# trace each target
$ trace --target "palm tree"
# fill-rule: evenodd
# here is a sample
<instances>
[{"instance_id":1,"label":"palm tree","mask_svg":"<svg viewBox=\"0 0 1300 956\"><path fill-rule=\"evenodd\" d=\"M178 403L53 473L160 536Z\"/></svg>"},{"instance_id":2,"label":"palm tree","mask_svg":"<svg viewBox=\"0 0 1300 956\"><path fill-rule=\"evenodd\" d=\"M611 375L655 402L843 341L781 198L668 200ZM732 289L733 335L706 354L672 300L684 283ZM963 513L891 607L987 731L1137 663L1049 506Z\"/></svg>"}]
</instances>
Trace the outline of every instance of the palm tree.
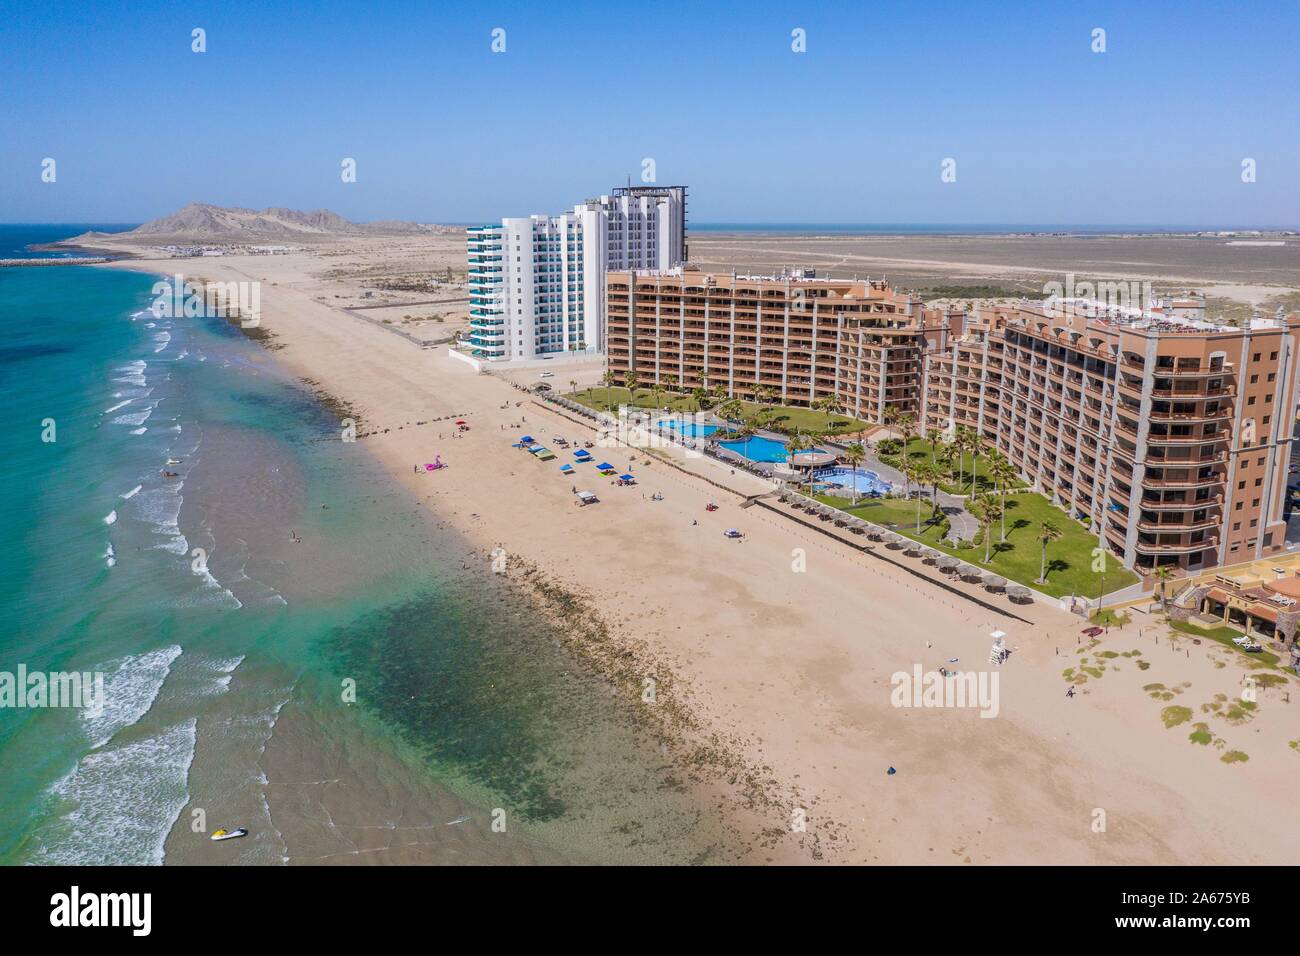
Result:
<instances>
[{"instance_id":1,"label":"palm tree","mask_svg":"<svg viewBox=\"0 0 1300 956\"><path fill-rule=\"evenodd\" d=\"M989 469L991 475L996 483L1004 505L1001 510L1001 542L1005 543L1006 537L1005 515L1006 511L1006 492L1010 485L1018 479L1018 471L1012 462L998 452L991 453Z\"/></svg>"},{"instance_id":2,"label":"palm tree","mask_svg":"<svg viewBox=\"0 0 1300 956\"><path fill-rule=\"evenodd\" d=\"M671 392L675 392L677 390L678 380L676 375L669 373L662 376L662 381L664 388Z\"/></svg>"},{"instance_id":3,"label":"palm tree","mask_svg":"<svg viewBox=\"0 0 1300 956\"><path fill-rule=\"evenodd\" d=\"M926 437L931 447L931 464L937 464L935 454L936 448L942 436L942 430L932 427L926 431Z\"/></svg>"},{"instance_id":4,"label":"palm tree","mask_svg":"<svg viewBox=\"0 0 1300 956\"><path fill-rule=\"evenodd\" d=\"M739 400L733 399L729 399L716 408L716 414L728 421L743 416L743 405Z\"/></svg>"},{"instance_id":5,"label":"palm tree","mask_svg":"<svg viewBox=\"0 0 1300 956\"><path fill-rule=\"evenodd\" d=\"M634 370L630 369L624 373L624 385L629 390L631 403L635 408L636 402L636 392L638 385L638 373Z\"/></svg>"},{"instance_id":6,"label":"palm tree","mask_svg":"<svg viewBox=\"0 0 1300 956\"><path fill-rule=\"evenodd\" d=\"M905 463L904 473L918 484L918 493L916 498L917 514L916 521L917 533L920 534L921 527L920 518L921 503L923 498L923 488L933 480L937 482L937 472L934 465L923 460L918 462L910 459Z\"/></svg>"},{"instance_id":7,"label":"palm tree","mask_svg":"<svg viewBox=\"0 0 1300 956\"><path fill-rule=\"evenodd\" d=\"M1168 612L1166 597L1166 589L1168 580L1172 577L1172 573L1170 569L1167 565L1160 565L1154 569L1152 576L1158 581L1160 589L1160 600L1162 612L1167 614Z\"/></svg>"},{"instance_id":8,"label":"palm tree","mask_svg":"<svg viewBox=\"0 0 1300 956\"><path fill-rule=\"evenodd\" d=\"M708 393L706 389L702 387L696 387L692 392L692 396L695 401L697 411L703 410L705 406L704 403L707 401Z\"/></svg>"},{"instance_id":9,"label":"palm tree","mask_svg":"<svg viewBox=\"0 0 1300 956\"><path fill-rule=\"evenodd\" d=\"M938 459L940 464L944 466L945 471L948 477L951 478L951 470L958 453L955 443L951 441L942 441L938 448Z\"/></svg>"},{"instance_id":10,"label":"palm tree","mask_svg":"<svg viewBox=\"0 0 1300 956\"><path fill-rule=\"evenodd\" d=\"M856 442L847 446L841 456L844 461L848 463L850 467L856 470L866 456L865 450L861 444ZM852 503L856 506L857 486L856 474L852 486Z\"/></svg>"},{"instance_id":11,"label":"palm tree","mask_svg":"<svg viewBox=\"0 0 1300 956\"><path fill-rule=\"evenodd\" d=\"M917 434L917 428L916 417L909 413L897 416L896 427L903 437L904 449L904 458L910 457L910 451L908 447L911 441Z\"/></svg>"},{"instance_id":12,"label":"palm tree","mask_svg":"<svg viewBox=\"0 0 1300 956\"><path fill-rule=\"evenodd\" d=\"M958 463L959 473L957 487L959 494L964 485L964 463L965 455L970 446L969 431L965 426L958 426L954 432L952 444L956 452Z\"/></svg>"},{"instance_id":13,"label":"palm tree","mask_svg":"<svg viewBox=\"0 0 1300 956\"><path fill-rule=\"evenodd\" d=\"M791 459L800 452L808 449L814 447L813 437L797 432L790 436L787 443L788 453ZM803 484L802 479L799 484Z\"/></svg>"},{"instance_id":14,"label":"palm tree","mask_svg":"<svg viewBox=\"0 0 1300 956\"><path fill-rule=\"evenodd\" d=\"M612 390L617 380L616 374L612 370L608 370L603 374L603 379L606 389L607 405L607 409L612 412Z\"/></svg>"},{"instance_id":15,"label":"palm tree","mask_svg":"<svg viewBox=\"0 0 1300 956\"><path fill-rule=\"evenodd\" d=\"M662 387L660 383L656 381L651 387L655 410L660 408L660 398L662 391Z\"/></svg>"},{"instance_id":16,"label":"palm tree","mask_svg":"<svg viewBox=\"0 0 1300 956\"><path fill-rule=\"evenodd\" d=\"M992 496L985 496L972 502L970 509L981 523L984 530L985 552L984 563L988 564L991 559L991 527L994 521L1001 515L1004 505L1000 500Z\"/></svg>"},{"instance_id":17,"label":"palm tree","mask_svg":"<svg viewBox=\"0 0 1300 956\"><path fill-rule=\"evenodd\" d=\"M569 383L571 387L571 394L576 397L577 391L578 382L574 379L570 379Z\"/></svg>"},{"instance_id":18,"label":"palm tree","mask_svg":"<svg viewBox=\"0 0 1300 956\"><path fill-rule=\"evenodd\" d=\"M1062 537L1062 531L1051 522L1043 522L1040 526L1038 536L1042 550L1042 559L1040 576L1036 583L1042 584L1046 582L1047 564L1046 556L1048 544Z\"/></svg>"},{"instance_id":19,"label":"palm tree","mask_svg":"<svg viewBox=\"0 0 1300 956\"><path fill-rule=\"evenodd\" d=\"M982 440L977 432L971 430L968 439L972 456L972 480L971 495L973 499L977 493L978 470L977 464L982 448Z\"/></svg>"}]
</instances>

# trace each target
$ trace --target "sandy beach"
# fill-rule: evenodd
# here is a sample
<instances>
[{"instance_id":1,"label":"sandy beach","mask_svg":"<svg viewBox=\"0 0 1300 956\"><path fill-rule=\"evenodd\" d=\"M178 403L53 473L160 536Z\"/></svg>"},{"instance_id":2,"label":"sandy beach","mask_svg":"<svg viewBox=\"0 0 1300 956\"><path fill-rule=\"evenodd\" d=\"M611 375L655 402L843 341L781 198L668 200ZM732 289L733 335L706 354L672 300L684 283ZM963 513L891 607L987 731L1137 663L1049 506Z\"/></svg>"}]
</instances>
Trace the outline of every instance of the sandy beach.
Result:
<instances>
[{"instance_id":1,"label":"sandy beach","mask_svg":"<svg viewBox=\"0 0 1300 956\"><path fill-rule=\"evenodd\" d=\"M532 399L503 376L485 375L358 311L357 279L343 273L383 259L385 240L281 255L125 260L104 266L198 279L260 282L264 341L276 362L359 416L357 454L376 456L433 514L474 544L486 577L494 549L504 550L508 578L574 619L575 647L635 706L655 708L667 752L702 796L723 808L749 837L746 862L956 864L1285 863L1300 854L1300 836L1271 822L1287 817L1299 763L1296 707L1285 687L1261 691L1258 710L1237 721L1203 709L1220 695L1238 697L1245 672L1238 658L1188 640L1171 643L1165 626L1143 614L1092 646L1079 634L1080 620L1049 605L1018 606L960 585L957 594L927 579L920 563L862 553L772 508L739 506L769 486L710 460L612 447L599 449L617 468L631 467L641 484L618 489L590 476L579 481L602 497L599 507L575 508L570 478L510 446L521 433L596 440L587 427ZM986 670L992 630L1001 629L1014 652L1001 669L998 717L984 720L972 709L894 707L890 675L920 667ZM444 237L423 261L427 272L463 264L463 245ZM1071 699L1064 670L1099 668ZM1197 722L1205 722L1224 747L1188 740ZM1168 728L1161 712L1182 704L1195 715ZM403 291L399 311L422 299L458 297L449 289L443 296ZM437 454L452 467L433 474L413 469ZM722 536L730 526L747 532L743 544ZM1224 763L1228 751L1247 753L1246 762ZM472 426L461 434L448 419L459 416ZM644 700L644 680L654 681L654 702ZM554 386L566 389L570 373L557 371Z\"/></svg>"}]
</instances>

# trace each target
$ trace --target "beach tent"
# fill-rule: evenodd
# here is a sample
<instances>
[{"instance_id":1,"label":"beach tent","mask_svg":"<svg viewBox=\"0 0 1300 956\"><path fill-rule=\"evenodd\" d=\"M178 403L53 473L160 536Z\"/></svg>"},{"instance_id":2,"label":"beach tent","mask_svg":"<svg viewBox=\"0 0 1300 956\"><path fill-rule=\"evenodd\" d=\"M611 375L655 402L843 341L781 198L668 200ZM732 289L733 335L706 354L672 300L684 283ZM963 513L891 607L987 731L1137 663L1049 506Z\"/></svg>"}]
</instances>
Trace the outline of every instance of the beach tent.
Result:
<instances>
[{"instance_id":1,"label":"beach tent","mask_svg":"<svg viewBox=\"0 0 1300 956\"><path fill-rule=\"evenodd\" d=\"M620 481L635 483L635 477L630 474L625 474L618 477Z\"/></svg>"},{"instance_id":2,"label":"beach tent","mask_svg":"<svg viewBox=\"0 0 1300 956\"><path fill-rule=\"evenodd\" d=\"M546 450L545 447L538 444L533 444L528 447L528 451L531 453L536 454Z\"/></svg>"},{"instance_id":3,"label":"beach tent","mask_svg":"<svg viewBox=\"0 0 1300 956\"><path fill-rule=\"evenodd\" d=\"M614 470L612 465L606 462L607 463L601 463L596 466L597 470L602 471L612 471Z\"/></svg>"},{"instance_id":4,"label":"beach tent","mask_svg":"<svg viewBox=\"0 0 1300 956\"><path fill-rule=\"evenodd\" d=\"M528 445L534 444L535 440L532 436L523 436L520 440L523 444Z\"/></svg>"},{"instance_id":5,"label":"beach tent","mask_svg":"<svg viewBox=\"0 0 1300 956\"><path fill-rule=\"evenodd\" d=\"M581 461L591 460L592 456L589 452L584 449L579 449L574 452L575 458Z\"/></svg>"},{"instance_id":6,"label":"beach tent","mask_svg":"<svg viewBox=\"0 0 1300 956\"><path fill-rule=\"evenodd\" d=\"M566 463L560 467L560 471L565 474L572 473L574 470L572 465Z\"/></svg>"},{"instance_id":7,"label":"beach tent","mask_svg":"<svg viewBox=\"0 0 1300 956\"><path fill-rule=\"evenodd\" d=\"M555 454L548 449L542 448L535 454L539 461L549 461L555 459Z\"/></svg>"}]
</instances>

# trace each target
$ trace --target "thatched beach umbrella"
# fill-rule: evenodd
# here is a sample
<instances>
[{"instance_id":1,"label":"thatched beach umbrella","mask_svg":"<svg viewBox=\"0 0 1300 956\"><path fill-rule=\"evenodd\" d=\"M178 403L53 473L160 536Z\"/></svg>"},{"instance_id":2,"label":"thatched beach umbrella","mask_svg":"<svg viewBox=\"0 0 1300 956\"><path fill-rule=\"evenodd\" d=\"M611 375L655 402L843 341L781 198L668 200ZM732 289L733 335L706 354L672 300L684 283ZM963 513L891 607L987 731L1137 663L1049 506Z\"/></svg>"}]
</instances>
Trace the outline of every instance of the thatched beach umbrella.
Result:
<instances>
[{"instance_id":1,"label":"thatched beach umbrella","mask_svg":"<svg viewBox=\"0 0 1300 956\"><path fill-rule=\"evenodd\" d=\"M918 542L908 539L904 546L904 553L910 556L918 556L922 554L924 550L923 546Z\"/></svg>"},{"instance_id":2,"label":"thatched beach umbrella","mask_svg":"<svg viewBox=\"0 0 1300 956\"><path fill-rule=\"evenodd\" d=\"M955 570L960 566L961 562L953 556L945 556L938 559L936 564L939 569L945 572L951 572Z\"/></svg>"},{"instance_id":3,"label":"thatched beach umbrella","mask_svg":"<svg viewBox=\"0 0 1300 956\"><path fill-rule=\"evenodd\" d=\"M984 581L985 586L988 590L995 591L1003 589L1007 586L1007 579L998 575L987 575Z\"/></svg>"},{"instance_id":4,"label":"thatched beach umbrella","mask_svg":"<svg viewBox=\"0 0 1300 956\"><path fill-rule=\"evenodd\" d=\"M1006 593L1011 600L1021 602L1031 600L1032 596L1030 590L1022 585L1016 584L1011 584L1006 587Z\"/></svg>"},{"instance_id":5,"label":"thatched beach umbrella","mask_svg":"<svg viewBox=\"0 0 1300 956\"><path fill-rule=\"evenodd\" d=\"M983 577L983 571L972 565L966 564L962 564L959 569L959 576L964 580L975 582L981 581Z\"/></svg>"}]
</instances>

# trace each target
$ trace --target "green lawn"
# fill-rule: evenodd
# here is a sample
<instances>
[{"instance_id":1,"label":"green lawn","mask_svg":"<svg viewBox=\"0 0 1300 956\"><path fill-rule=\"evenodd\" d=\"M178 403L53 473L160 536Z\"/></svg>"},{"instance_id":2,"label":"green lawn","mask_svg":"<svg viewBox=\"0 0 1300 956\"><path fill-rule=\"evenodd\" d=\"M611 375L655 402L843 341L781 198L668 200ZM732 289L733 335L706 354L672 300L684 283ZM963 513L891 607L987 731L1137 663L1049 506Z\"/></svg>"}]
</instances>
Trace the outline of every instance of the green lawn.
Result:
<instances>
[{"instance_id":1,"label":"green lawn","mask_svg":"<svg viewBox=\"0 0 1300 956\"><path fill-rule=\"evenodd\" d=\"M1189 622L1181 621L1169 621L1170 627L1177 632L1214 641L1221 644L1242 655L1248 663L1278 668L1283 666L1278 655L1266 650L1249 654L1233 643L1233 639L1242 637L1243 631L1224 626L1203 628Z\"/></svg>"},{"instance_id":2,"label":"green lawn","mask_svg":"<svg viewBox=\"0 0 1300 956\"><path fill-rule=\"evenodd\" d=\"M995 484L988 474L989 464L989 455L982 453L977 457L969 453L963 453L960 457L960 473L957 458L953 461L951 479L940 483L941 489L952 494L971 494L972 467L975 473L974 479L980 492L997 490ZM934 444L922 437L914 437L907 445L907 457L917 461L938 461ZM880 460L901 470L903 461L902 453L895 455L880 455ZM958 481L959 477L962 483L959 488ZM1019 482L1017 486L1023 486L1023 482Z\"/></svg>"},{"instance_id":3,"label":"green lawn","mask_svg":"<svg viewBox=\"0 0 1300 956\"><path fill-rule=\"evenodd\" d=\"M657 395L649 388L638 386L635 403L627 387L598 387L579 390L576 394L566 391L558 393L594 409L608 411L622 405L634 405L640 408L668 408L675 412L693 413L699 410L697 403L690 393L673 393L662 389ZM809 408L775 406L772 415L765 420L762 427L781 432L792 433L796 431L824 435L853 433L869 427L870 423L839 414L833 416ZM742 401L745 417L749 418L768 407L755 403Z\"/></svg>"},{"instance_id":4,"label":"green lawn","mask_svg":"<svg viewBox=\"0 0 1300 956\"><path fill-rule=\"evenodd\" d=\"M916 526L916 502L900 499L872 499L852 506L847 499L817 495L818 500L840 508L856 516L891 529L965 561L1053 596L1077 595L1096 598L1101 588L1101 576L1091 570L1097 539L1040 494L1029 492L1007 495L1007 542L1000 542L1000 525L994 525L991 561L984 565L984 544L958 551L940 540L940 525L926 523L932 510L928 500L921 504L922 526L919 532ZM1139 578L1107 553L1104 584L1108 592L1135 583ZM1048 520L1062 531L1062 537L1047 546L1047 583L1036 584L1041 565L1041 546L1037 538L1039 526Z\"/></svg>"}]
</instances>

